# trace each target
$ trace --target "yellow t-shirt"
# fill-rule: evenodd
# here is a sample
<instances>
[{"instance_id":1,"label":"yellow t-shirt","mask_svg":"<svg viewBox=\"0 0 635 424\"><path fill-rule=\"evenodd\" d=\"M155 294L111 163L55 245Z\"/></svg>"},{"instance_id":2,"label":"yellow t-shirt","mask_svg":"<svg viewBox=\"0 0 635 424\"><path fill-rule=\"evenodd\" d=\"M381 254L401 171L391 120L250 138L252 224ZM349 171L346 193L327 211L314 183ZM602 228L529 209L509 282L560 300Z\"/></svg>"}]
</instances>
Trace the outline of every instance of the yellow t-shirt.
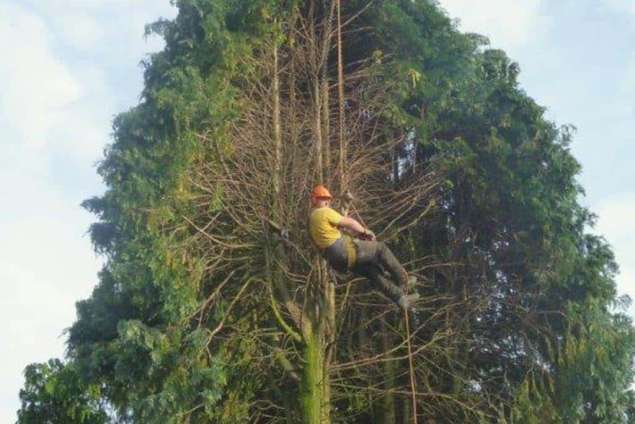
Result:
<instances>
[{"instance_id":1,"label":"yellow t-shirt","mask_svg":"<svg viewBox=\"0 0 635 424\"><path fill-rule=\"evenodd\" d=\"M310 235L317 247L321 249L326 249L342 236L342 235L337 226L341 222L342 216L337 212L329 207L315 208L311 213L309 221L309 229Z\"/></svg>"}]
</instances>

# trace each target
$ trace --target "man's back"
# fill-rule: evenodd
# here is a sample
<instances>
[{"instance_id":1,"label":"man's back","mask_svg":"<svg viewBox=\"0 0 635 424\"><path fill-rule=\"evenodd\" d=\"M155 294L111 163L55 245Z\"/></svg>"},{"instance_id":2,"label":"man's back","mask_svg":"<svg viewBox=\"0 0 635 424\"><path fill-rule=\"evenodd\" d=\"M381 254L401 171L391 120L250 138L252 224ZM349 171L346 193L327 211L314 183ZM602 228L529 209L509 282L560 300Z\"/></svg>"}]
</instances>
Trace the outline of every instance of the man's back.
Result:
<instances>
[{"instance_id":1,"label":"man's back","mask_svg":"<svg viewBox=\"0 0 635 424\"><path fill-rule=\"evenodd\" d=\"M342 217L338 212L328 207L321 207L312 210L309 220L309 231L312 239L319 249L325 249L332 245L335 241L339 239L342 235L337 226L340 224Z\"/></svg>"}]
</instances>

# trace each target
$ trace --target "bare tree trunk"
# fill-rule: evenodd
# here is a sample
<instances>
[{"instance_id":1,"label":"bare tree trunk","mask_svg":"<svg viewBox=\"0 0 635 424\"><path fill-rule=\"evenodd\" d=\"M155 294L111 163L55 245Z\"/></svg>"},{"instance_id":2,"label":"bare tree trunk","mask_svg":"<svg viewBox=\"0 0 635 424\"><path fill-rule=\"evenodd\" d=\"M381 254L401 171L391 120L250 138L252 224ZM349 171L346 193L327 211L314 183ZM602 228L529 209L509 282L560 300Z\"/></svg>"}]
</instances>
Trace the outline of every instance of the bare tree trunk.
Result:
<instances>
[{"instance_id":1,"label":"bare tree trunk","mask_svg":"<svg viewBox=\"0 0 635 424\"><path fill-rule=\"evenodd\" d=\"M396 365L392 358L393 354L388 354L384 363L384 367L383 371L385 376L385 388L387 392L384 396L382 402L382 411L381 424L396 424L395 395L389 391L394 388L396 381ZM390 334L385 321L381 321L382 343L382 348L384 352L389 352L393 346L393 340L391 340Z\"/></svg>"},{"instance_id":2,"label":"bare tree trunk","mask_svg":"<svg viewBox=\"0 0 635 424\"><path fill-rule=\"evenodd\" d=\"M302 384L302 397L304 412L304 422L307 424L325 424L330 423L330 407L328 403L330 392L330 388L328 384L328 371L325 366L325 352L323 340L321 340L319 334L305 334L304 364L304 368Z\"/></svg>"},{"instance_id":3,"label":"bare tree trunk","mask_svg":"<svg viewBox=\"0 0 635 424\"><path fill-rule=\"evenodd\" d=\"M323 142L321 111L322 106L321 99L321 94L319 74L320 74L318 37L315 26L316 7L315 0L311 0L309 10L309 21L311 45L309 54L311 63L313 80L312 85L313 103L314 133L316 160L316 170L318 177L318 183L324 183L324 177Z\"/></svg>"},{"instance_id":4,"label":"bare tree trunk","mask_svg":"<svg viewBox=\"0 0 635 424\"><path fill-rule=\"evenodd\" d=\"M274 62L273 79L273 135L275 148L274 169L273 175L274 195L279 197L282 177L282 138L280 116L280 88L279 73L278 50L277 44L275 44L273 51ZM277 214L278 210L274 210L274 214ZM279 219L279 217L275 215L274 219Z\"/></svg>"},{"instance_id":5,"label":"bare tree trunk","mask_svg":"<svg viewBox=\"0 0 635 424\"><path fill-rule=\"evenodd\" d=\"M329 280L325 261L321 259L318 262L318 289L309 301L311 313L306 316L310 323L303 332L304 344L304 369L302 383L304 422L312 424L330 424L330 398L331 392L329 376L329 363L332 358L327 349L334 334L334 316L335 300L333 284ZM327 69L327 57L324 57L324 51L315 27L316 3L311 0L309 11L311 45L310 50L313 103L313 124L316 158L315 168L319 183L325 182L330 151L328 147L328 118L329 108L327 75L323 72Z\"/></svg>"},{"instance_id":6,"label":"bare tree trunk","mask_svg":"<svg viewBox=\"0 0 635 424\"><path fill-rule=\"evenodd\" d=\"M323 142L322 129L321 115L320 84L319 80L317 79L313 83L314 99L314 121L316 162L316 167L318 178L318 182L322 183L325 181L324 176Z\"/></svg>"},{"instance_id":7,"label":"bare tree trunk","mask_svg":"<svg viewBox=\"0 0 635 424\"><path fill-rule=\"evenodd\" d=\"M328 66L328 60L324 60L321 79L322 114L322 131L323 141L324 178L326 183L330 184L331 171L330 173L331 161L330 134L330 96L329 89Z\"/></svg>"},{"instance_id":8,"label":"bare tree trunk","mask_svg":"<svg viewBox=\"0 0 635 424\"><path fill-rule=\"evenodd\" d=\"M341 0L336 0L337 12L337 44L338 60L338 92L339 114L339 131L338 135L339 147L339 158L340 190L342 194L348 189L344 171L347 153L347 149L344 130L345 128L345 109L344 86L343 53L341 26Z\"/></svg>"}]
</instances>

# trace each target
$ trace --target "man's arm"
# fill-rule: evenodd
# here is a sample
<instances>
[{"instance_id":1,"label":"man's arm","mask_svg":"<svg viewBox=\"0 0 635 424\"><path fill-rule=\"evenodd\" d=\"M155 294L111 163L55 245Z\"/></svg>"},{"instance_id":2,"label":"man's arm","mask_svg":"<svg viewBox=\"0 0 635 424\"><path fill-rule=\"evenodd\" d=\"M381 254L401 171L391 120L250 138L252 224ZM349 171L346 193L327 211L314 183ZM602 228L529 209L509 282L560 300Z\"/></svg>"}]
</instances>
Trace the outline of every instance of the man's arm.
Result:
<instances>
[{"instance_id":1,"label":"man's arm","mask_svg":"<svg viewBox=\"0 0 635 424\"><path fill-rule=\"evenodd\" d=\"M340 227L350 230L358 234L373 234L368 231L358 222L354 219L349 217L343 216L339 224Z\"/></svg>"}]
</instances>

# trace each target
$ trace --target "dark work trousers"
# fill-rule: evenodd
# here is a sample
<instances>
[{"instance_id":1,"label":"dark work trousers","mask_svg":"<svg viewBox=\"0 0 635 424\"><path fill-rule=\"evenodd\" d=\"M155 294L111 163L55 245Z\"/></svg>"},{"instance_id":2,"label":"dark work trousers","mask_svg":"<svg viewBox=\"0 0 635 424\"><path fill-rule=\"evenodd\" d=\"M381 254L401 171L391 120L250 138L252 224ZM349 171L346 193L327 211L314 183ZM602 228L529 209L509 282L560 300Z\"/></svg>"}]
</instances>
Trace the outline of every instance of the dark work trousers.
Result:
<instances>
[{"instance_id":1,"label":"dark work trousers","mask_svg":"<svg viewBox=\"0 0 635 424\"><path fill-rule=\"evenodd\" d=\"M354 240L347 236L343 236L339 239L325 251L325 256L328 262L336 271L343 272L350 271L357 275L368 278L374 286L392 300L397 303L400 297L404 295L407 287L408 276L406 271L385 243L377 241ZM356 257L353 264L349 259L352 247ZM390 275L390 279L385 275L384 271Z\"/></svg>"}]
</instances>

